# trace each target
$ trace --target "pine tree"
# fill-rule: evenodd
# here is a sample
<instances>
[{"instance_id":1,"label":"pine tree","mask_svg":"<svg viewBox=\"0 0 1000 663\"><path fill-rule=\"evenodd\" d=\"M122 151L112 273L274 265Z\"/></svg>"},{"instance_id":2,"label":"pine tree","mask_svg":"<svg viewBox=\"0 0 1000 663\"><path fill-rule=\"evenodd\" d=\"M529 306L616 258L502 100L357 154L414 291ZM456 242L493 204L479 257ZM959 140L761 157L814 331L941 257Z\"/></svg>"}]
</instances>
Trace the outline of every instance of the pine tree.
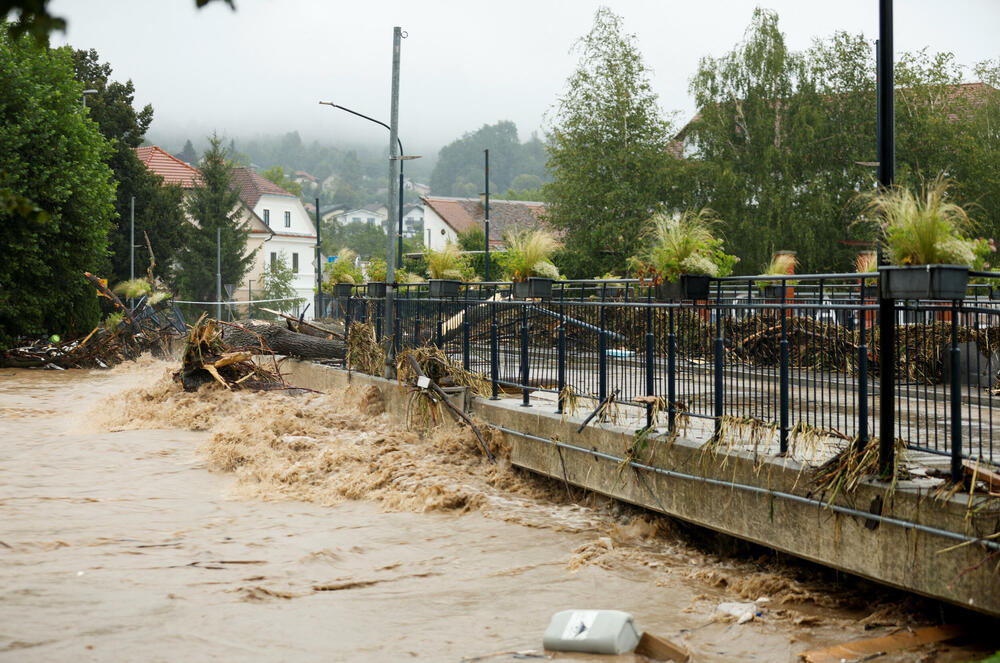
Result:
<instances>
[{"instance_id":1,"label":"pine tree","mask_svg":"<svg viewBox=\"0 0 1000 663\"><path fill-rule=\"evenodd\" d=\"M542 189L549 204L548 221L565 233L566 252L560 267L571 277L591 277L608 272L622 273L629 258L637 252L643 227L663 199L671 158L668 152L668 124L662 116L633 36L624 33L621 18L606 8L598 9L592 31L578 42L581 58L578 69L567 81L567 92L559 99L549 143L547 166L553 180Z\"/></svg>"},{"instance_id":2,"label":"pine tree","mask_svg":"<svg viewBox=\"0 0 1000 663\"><path fill-rule=\"evenodd\" d=\"M189 138L185 143L181 152L175 156L179 159L191 165L197 165L198 158L197 153L194 148L192 143Z\"/></svg>"},{"instance_id":3,"label":"pine tree","mask_svg":"<svg viewBox=\"0 0 1000 663\"><path fill-rule=\"evenodd\" d=\"M217 249L217 232L221 229L221 273L223 283L241 284L253 264L255 253L247 249L248 229L243 225L239 193L233 186L233 174L227 151L214 133L209 139L210 146L203 156L201 167L202 185L194 189L186 204L186 210L195 224L186 228L184 246L178 255L177 285L183 298L198 301L214 301L216 297Z\"/></svg>"}]
</instances>

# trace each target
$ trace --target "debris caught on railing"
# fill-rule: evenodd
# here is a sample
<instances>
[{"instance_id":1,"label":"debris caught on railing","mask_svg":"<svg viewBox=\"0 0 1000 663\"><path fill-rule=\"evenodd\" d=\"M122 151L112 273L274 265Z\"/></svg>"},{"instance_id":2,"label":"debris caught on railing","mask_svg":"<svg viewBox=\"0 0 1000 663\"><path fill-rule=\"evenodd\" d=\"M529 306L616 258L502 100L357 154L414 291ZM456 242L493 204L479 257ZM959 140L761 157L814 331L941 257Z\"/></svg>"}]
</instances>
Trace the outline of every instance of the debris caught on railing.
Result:
<instances>
[{"instance_id":1,"label":"debris caught on railing","mask_svg":"<svg viewBox=\"0 0 1000 663\"><path fill-rule=\"evenodd\" d=\"M253 361L253 352L229 346L224 340L219 322L203 315L189 332L181 367L174 374L174 379L182 384L185 391L195 391L205 384L215 382L227 389L271 390L287 388L275 361L272 371Z\"/></svg>"},{"instance_id":2,"label":"debris caught on railing","mask_svg":"<svg viewBox=\"0 0 1000 663\"><path fill-rule=\"evenodd\" d=\"M146 351L161 356L168 354L175 336L183 332L184 327L174 316L169 306L152 306L144 296L130 308L123 303L102 281L89 273L83 274L102 295L114 303L117 312L82 338L64 340L54 335L5 350L0 356L0 366L23 368L37 367L55 369L86 368L107 368L128 360L134 360Z\"/></svg>"}]
</instances>

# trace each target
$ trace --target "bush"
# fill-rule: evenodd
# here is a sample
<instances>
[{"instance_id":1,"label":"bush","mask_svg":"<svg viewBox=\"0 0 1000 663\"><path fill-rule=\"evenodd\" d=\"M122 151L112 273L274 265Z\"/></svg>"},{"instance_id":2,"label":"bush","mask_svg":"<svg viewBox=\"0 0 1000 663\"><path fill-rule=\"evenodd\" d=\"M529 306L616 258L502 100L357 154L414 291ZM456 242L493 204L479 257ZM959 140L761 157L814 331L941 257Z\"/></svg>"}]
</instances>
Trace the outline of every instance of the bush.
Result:
<instances>
[{"instance_id":1,"label":"bush","mask_svg":"<svg viewBox=\"0 0 1000 663\"><path fill-rule=\"evenodd\" d=\"M81 84L75 80L70 48L50 49L36 45L30 37L12 38L5 23L0 25L0 156L0 221L4 230L5 255L0 262L0 347L7 346L20 336L57 333L69 337L87 333L99 323L100 313L95 289L83 276L84 270L97 273L106 261L108 237L116 189L106 162L111 148L80 105Z\"/></svg>"}]
</instances>

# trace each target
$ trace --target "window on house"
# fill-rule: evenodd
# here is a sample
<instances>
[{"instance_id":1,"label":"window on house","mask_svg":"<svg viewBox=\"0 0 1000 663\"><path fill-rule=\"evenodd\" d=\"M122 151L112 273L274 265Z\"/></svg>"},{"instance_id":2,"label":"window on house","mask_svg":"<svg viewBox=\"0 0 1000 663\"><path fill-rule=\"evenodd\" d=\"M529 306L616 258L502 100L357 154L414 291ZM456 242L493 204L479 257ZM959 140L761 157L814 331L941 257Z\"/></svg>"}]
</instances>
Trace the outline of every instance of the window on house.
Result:
<instances>
[{"instance_id":1,"label":"window on house","mask_svg":"<svg viewBox=\"0 0 1000 663\"><path fill-rule=\"evenodd\" d=\"M299 258L298 253L292 253L292 271L297 274L299 270Z\"/></svg>"},{"instance_id":2,"label":"window on house","mask_svg":"<svg viewBox=\"0 0 1000 663\"><path fill-rule=\"evenodd\" d=\"M277 260L277 253L275 252L271 252L270 255L270 263L272 266L276 264Z\"/></svg>"},{"instance_id":3,"label":"window on house","mask_svg":"<svg viewBox=\"0 0 1000 663\"><path fill-rule=\"evenodd\" d=\"M374 217L367 217L367 222L371 225L373 225L375 221Z\"/></svg>"},{"instance_id":4,"label":"window on house","mask_svg":"<svg viewBox=\"0 0 1000 663\"><path fill-rule=\"evenodd\" d=\"M285 228L290 228L291 226L291 215L290 211L285 211L284 214L284 224Z\"/></svg>"},{"instance_id":5,"label":"window on house","mask_svg":"<svg viewBox=\"0 0 1000 663\"><path fill-rule=\"evenodd\" d=\"M352 222L359 222L361 221L361 217L357 216L353 217L352 218Z\"/></svg>"},{"instance_id":6,"label":"window on house","mask_svg":"<svg viewBox=\"0 0 1000 663\"><path fill-rule=\"evenodd\" d=\"M270 226L270 213L269 209L264 209L263 212L263 218L265 225Z\"/></svg>"}]
</instances>

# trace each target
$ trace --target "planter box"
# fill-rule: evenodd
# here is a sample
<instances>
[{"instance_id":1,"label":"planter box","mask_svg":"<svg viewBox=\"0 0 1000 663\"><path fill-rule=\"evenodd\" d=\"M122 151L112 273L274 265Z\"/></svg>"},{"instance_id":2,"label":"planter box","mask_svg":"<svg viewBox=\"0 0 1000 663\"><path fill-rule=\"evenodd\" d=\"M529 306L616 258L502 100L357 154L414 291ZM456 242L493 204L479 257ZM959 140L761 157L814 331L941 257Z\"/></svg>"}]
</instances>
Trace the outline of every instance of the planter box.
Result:
<instances>
[{"instance_id":1,"label":"planter box","mask_svg":"<svg viewBox=\"0 0 1000 663\"><path fill-rule=\"evenodd\" d=\"M527 281L514 281L512 285L513 296L518 299L537 298L549 298L552 294L553 279L537 277L529 277Z\"/></svg>"},{"instance_id":2,"label":"planter box","mask_svg":"<svg viewBox=\"0 0 1000 663\"><path fill-rule=\"evenodd\" d=\"M880 267L881 283L881 295L886 298L897 299L924 299L947 300L964 299L968 285L969 267L960 265L923 265L910 267Z\"/></svg>"},{"instance_id":3,"label":"planter box","mask_svg":"<svg viewBox=\"0 0 1000 663\"><path fill-rule=\"evenodd\" d=\"M366 290L368 298L384 298L386 293L386 282L368 282L366 285Z\"/></svg>"},{"instance_id":4,"label":"planter box","mask_svg":"<svg viewBox=\"0 0 1000 663\"><path fill-rule=\"evenodd\" d=\"M710 295L710 287L711 277L704 275L682 274L680 278L680 283L686 299L692 299L697 300L708 299Z\"/></svg>"},{"instance_id":5,"label":"planter box","mask_svg":"<svg viewBox=\"0 0 1000 663\"><path fill-rule=\"evenodd\" d=\"M340 298L347 298L351 297L354 285L349 283L336 283L335 286L335 295Z\"/></svg>"},{"instance_id":6,"label":"planter box","mask_svg":"<svg viewBox=\"0 0 1000 663\"><path fill-rule=\"evenodd\" d=\"M878 285L862 285L862 294L863 298L868 299L874 299L879 297L880 290Z\"/></svg>"},{"instance_id":7,"label":"planter box","mask_svg":"<svg viewBox=\"0 0 1000 663\"><path fill-rule=\"evenodd\" d=\"M1000 299L1000 289L993 287L991 287L989 291L989 299L995 301Z\"/></svg>"},{"instance_id":8,"label":"planter box","mask_svg":"<svg viewBox=\"0 0 1000 663\"><path fill-rule=\"evenodd\" d=\"M760 290L763 297L767 299L782 299L786 293L786 286L781 285L780 283L775 283L777 284L763 286Z\"/></svg>"},{"instance_id":9,"label":"planter box","mask_svg":"<svg viewBox=\"0 0 1000 663\"><path fill-rule=\"evenodd\" d=\"M678 283L665 281L656 286L655 295L656 299L660 301L705 300L710 297L710 281L711 277L702 275L682 274Z\"/></svg>"},{"instance_id":10,"label":"planter box","mask_svg":"<svg viewBox=\"0 0 1000 663\"><path fill-rule=\"evenodd\" d=\"M439 298L453 298L458 296L460 288L464 282L458 280L442 279L429 279L429 293L430 297Z\"/></svg>"}]
</instances>

